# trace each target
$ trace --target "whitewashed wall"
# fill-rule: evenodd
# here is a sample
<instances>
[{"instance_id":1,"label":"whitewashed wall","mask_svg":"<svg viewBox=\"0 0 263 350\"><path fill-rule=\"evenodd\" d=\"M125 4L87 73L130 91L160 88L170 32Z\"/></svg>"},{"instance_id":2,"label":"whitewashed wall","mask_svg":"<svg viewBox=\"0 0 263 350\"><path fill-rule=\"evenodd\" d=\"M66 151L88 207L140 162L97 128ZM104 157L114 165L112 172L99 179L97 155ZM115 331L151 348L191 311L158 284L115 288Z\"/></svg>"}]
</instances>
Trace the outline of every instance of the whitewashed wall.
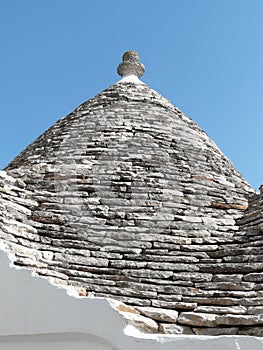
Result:
<instances>
[{"instance_id":1,"label":"whitewashed wall","mask_svg":"<svg viewBox=\"0 0 263 350\"><path fill-rule=\"evenodd\" d=\"M0 293L0 350L84 350L212 350L263 350L263 338L235 336L206 337L192 336L175 336L145 335L131 327L127 327L126 322L118 311L114 309L108 300L96 298L79 298L68 295L65 291L54 286L44 279L31 276L28 270L20 270L9 267L10 263L6 254L0 250L0 274L1 278Z\"/></svg>"},{"instance_id":2,"label":"whitewashed wall","mask_svg":"<svg viewBox=\"0 0 263 350\"><path fill-rule=\"evenodd\" d=\"M101 344L90 341L69 341L65 342L61 341L53 342L55 341L33 341L27 340L29 341L21 342L22 341L17 342L11 341L13 342L0 342L0 346L1 350L113 350L113 348L106 345Z\"/></svg>"}]
</instances>

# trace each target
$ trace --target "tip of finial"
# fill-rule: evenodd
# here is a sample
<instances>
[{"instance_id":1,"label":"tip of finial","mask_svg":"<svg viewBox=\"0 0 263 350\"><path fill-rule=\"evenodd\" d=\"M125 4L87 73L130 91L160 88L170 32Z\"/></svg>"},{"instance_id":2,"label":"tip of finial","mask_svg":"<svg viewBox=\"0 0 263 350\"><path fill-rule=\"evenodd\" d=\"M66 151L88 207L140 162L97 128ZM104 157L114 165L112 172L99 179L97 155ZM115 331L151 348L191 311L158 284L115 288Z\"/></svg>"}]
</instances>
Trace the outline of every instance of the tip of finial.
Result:
<instances>
[{"instance_id":1,"label":"tip of finial","mask_svg":"<svg viewBox=\"0 0 263 350\"><path fill-rule=\"evenodd\" d=\"M120 76L125 77L133 75L137 76L139 78L144 74L145 70L145 69L144 65L140 62L139 61L140 58L137 52L131 50L124 53L122 59L123 60L119 65L117 71Z\"/></svg>"}]
</instances>

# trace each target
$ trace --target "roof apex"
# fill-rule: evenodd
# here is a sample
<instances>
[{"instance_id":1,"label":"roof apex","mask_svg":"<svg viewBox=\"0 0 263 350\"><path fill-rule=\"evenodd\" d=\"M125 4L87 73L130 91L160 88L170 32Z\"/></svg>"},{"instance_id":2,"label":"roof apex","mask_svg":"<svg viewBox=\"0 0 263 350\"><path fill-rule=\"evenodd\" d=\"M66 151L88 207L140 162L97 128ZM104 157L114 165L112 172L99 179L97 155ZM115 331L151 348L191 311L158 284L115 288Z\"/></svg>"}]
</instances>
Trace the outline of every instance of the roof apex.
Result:
<instances>
[{"instance_id":1,"label":"roof apex","mask_svg":"<svg viewBox=\"0 0 263 350\"><path fill-rule=\"evenodd\" d=\"M122 61L119 65L117 69L118 74L123 77L131 76L135 76L139 78L144 74L145 70L145 69L144 65L140 62L139 61L140 58L137 52L131 50L126 52L125 52L122 57Z\"/></svg>"}]
</instances>

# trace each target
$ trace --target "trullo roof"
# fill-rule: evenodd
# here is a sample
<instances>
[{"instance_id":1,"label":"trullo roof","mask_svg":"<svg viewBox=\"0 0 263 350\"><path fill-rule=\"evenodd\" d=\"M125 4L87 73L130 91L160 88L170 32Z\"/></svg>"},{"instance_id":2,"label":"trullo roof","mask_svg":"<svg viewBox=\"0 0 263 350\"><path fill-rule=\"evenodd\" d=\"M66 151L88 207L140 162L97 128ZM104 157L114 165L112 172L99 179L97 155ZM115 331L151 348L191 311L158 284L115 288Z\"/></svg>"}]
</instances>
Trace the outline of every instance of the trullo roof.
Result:
<instances>
[{"instance_id":1,"label":"trullo roof","mask_svg":"<svg viewBox=\"0 0 263 350\"><path fill-rule=\"evenodd\" d=\"M39 275L53 278L56 283L76 286L85 294L116 299L125 303L129 311L141 320L151 319L147 327L150 332L200 334L235 334L262 335L263 287L262 228L262 196L255 192L208 136L190 119L159 94L138 79L145 70L135 52L129 51L123 55L123 61L118 68L121 80L83 104L66 117L60 120L17 156L1 174L0 191L2 215L0 225L1 239L14 255L15 264L32 269Z\"/></svg>"}]
</instances>

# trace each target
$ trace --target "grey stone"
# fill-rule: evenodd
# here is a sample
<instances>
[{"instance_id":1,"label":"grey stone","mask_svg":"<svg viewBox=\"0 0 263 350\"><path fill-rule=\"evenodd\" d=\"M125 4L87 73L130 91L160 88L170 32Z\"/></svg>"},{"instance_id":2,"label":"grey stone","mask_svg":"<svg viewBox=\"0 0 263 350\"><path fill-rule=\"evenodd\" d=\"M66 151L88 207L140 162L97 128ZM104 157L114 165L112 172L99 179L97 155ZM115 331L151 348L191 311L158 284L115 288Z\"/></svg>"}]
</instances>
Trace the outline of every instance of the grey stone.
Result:
<instances>
[{"instance_id":1,"label":"grey stone","mask_svg":"<svg viewBox=\"0 0 263 350\"><path fill-rule=\"evenodd\" d=\"M155 321L151 319L134 313L128 312L120 312L124 317L128 324L132 325L142 330L143 332L158 333L158 325Z\"/></svg>"},{"instance_id":2,"label":"grey stone","mask_svg":"<svg viewBox=\"0 0 263 350\"><path fill-rule=\"evenodd\" d=\"M261 326L257 326L259 327L243 327L239 329L238 334L241 335L252 336L259 337L263 337L263 327Z\"/></svg>"},{"instance_id":3,"label":"grey stone","mask_svg":"<svg viewBox=\"0 0 263 350\"><path fill-rule=\"evenodd\" d=\"M193 310L196 308L197 304L198 303L187 303L181 302L179 301L183 298L180 296L174 296L174 301L156 300L152 300L152 304L153 306L166 308L173 309L181 311L182 310Z\"/></svg>"},{"instance_id":4,"label":"grey stone","mask_svg":"<svg viewBox=\"0 0 263 350\"><path fill-rule=\"evenodd\" d=\"M199 327L197 328L193 327L193 333L197 335L206 335L211 336L230 335L237 335L238 333L238 328L236 327L215 327L217 328Z\"/></svg>"},{"instance_id":5,"label":"grey stone","mask_svg":"<svg viewBox=\"0 0 263 350\"><path fill-rule=\"evenodd\" d=\"M162 333L167 334L187 334L189 335L194 334L191 328L191 327L186 326L182 326L174 324L164 323L160 323L159 327L159 331Z\"/></svg>"},{"instance_id":6,"label":"grey stone","mask_svg":"<svg viewBox=\"0 0 263 350\"><path fill-rule=\"evenodd\" d=\"M244 280L246 281L253 282L263 282L263 272L260 272L256 273L250 273L244 276Z\"/></svg>"},{"instance_id":7,"label":"grey stone","mask_svg":"<svg viewBox=\"0 0 263 350\"><path fill-rule=\"evenodd\" d=\"M259 315L231 315L227 314L223 316L219 316L216 321L217 325L237 325L246 326L255 325L259 325L263 324L263 314Z\"/></svg>"},{"instance_id":8,"label":"grey stone","mask_svg":"<svg viewBox=\"0 0 263 350\"><path fill-rule=\"evenodd\" d=\"M176 321L178 317L178 312L176 311L167 309L151 307L137 307L137 310L139 310L141 314L157 321L168 322L172 323L176 323Z\"/></svg>"},{"instance_id":9,"label":"grey stone","mask_svg":"<svg viewBox=\"0 0 263 350\"><path fill-rule=\"evenodd\" d=\"M243 277L243 275L241 274L233 274L229 275L223 274L218 274L213 276L213 282L223 282L240 283Z\"/></svg>"},{"instance_id":10,"label":"grey stone","mask_svg":"<svg viewBox=\"0 0 263 350\"><path fill-rule=\"evenodd\" d=\"M263 314L263 305L261 306L252 306L248 307L248 314L252 315L259 314Z\"/></svg>"},{"instance_id":11,"label":"grey stone","mask_svg":"<svg viewBox=\"0 0 263 350\"><path fill-rule=\"evenodd\" d=\"M229 307L221 306L199 306L195 308L194 311L199 312L209 313L220 314L235 314L239 315L246 314L247 312L247 308L243 306L233 306Z\"/></svg>"},{"instance_id":12,"label":"grey stone","mask_svg":"<svg viewBox=\"0 0 263 350\"><path fill-rule=\"evenodd\" d=\"M218 325L217 320L219 316L215 314L204 313L190 312L183 312L179 315L178 319L178 323L180 324L192 326L205 327L215 327Z\"/></svg>"},{"instance_id":13,"label":"grey stone","mask_svg":"<svg viewBox=\"0 0 263 350\"><path fill-rule=\"evenodd\" d=\"M249 291L253 290L254 284L255 283L245 282L236 283L228 282L205 282L203 283L196 283L196 286L197 288L201 288L209 290L211 289L216 290L222 290L231 291L229 290L238 291Z\"/></svg>"}]
</instances>

